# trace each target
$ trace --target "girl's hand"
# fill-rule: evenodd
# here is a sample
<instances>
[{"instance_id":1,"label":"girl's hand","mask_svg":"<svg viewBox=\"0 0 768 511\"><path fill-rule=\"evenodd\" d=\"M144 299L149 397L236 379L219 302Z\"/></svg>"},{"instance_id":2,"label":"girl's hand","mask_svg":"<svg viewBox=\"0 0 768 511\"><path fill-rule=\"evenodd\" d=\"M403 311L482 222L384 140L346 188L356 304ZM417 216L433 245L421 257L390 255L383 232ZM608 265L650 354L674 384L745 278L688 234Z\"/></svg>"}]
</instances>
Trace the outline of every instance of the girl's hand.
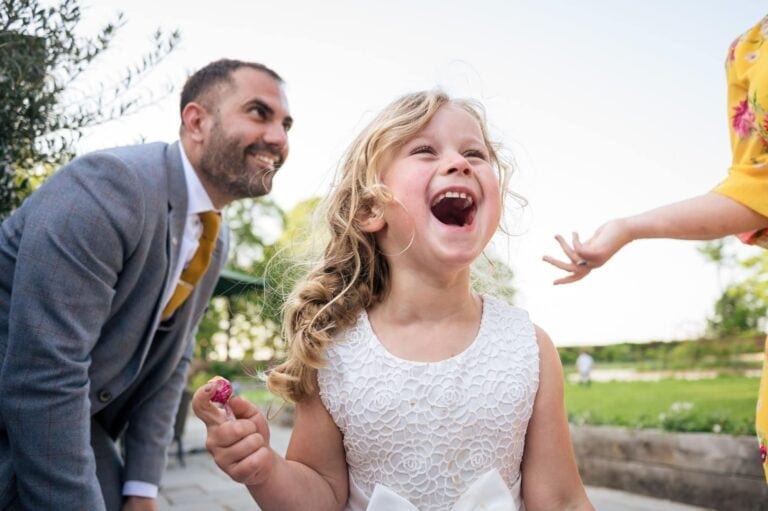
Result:
<instances>
[{"instance_id":1,"label":"girl's hand","mask_svg":"<svg viewBox=\"0 0 768 511\"><path fill-rule=\"evenodd\" d=\"M555 285L570 283L580 280L590 273L592 269L602 266L620 249L632 240L624 220L613 220L601 226L588 241L582 243L577 233L573 233L572 245L570 245L558 234L555 238L570 261L566 262L547 256L542 257L544 261L571 274L553 281Z\"/></svg>"},{"instance_id":2,"label":"girl's hand","mask_svg":"<svg viewBox=\"0 0 768 511\"><path fill-rule=\"evenodd\" d=\"M206 447L213 457L217 465L235 481L248 485L260 485L269 479L275 464L275 454L269 445L269 428L265 418L255 405L239 397L232 397L228 403L235 420L228 420L225 412L210 401L215 392L215 385L210 382L195 392L192 401L193 412L205 423L207 430Z\"/></svg>"}]
</instances>

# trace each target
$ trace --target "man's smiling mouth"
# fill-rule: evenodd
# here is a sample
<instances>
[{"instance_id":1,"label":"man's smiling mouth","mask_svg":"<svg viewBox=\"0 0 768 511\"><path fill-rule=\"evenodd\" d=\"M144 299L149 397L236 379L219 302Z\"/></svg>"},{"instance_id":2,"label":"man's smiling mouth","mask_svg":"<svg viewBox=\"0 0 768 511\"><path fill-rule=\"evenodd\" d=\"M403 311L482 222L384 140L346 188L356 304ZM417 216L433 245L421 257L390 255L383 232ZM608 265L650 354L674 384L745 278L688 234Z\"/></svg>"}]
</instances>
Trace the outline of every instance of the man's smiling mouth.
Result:
<instances>
[{"instance_id":1,"label":"man's smiling mouth","mask_svg":"<svg viewBox=\"0 0 768 511\"><path fill-rule=\"evenodd\" d=\"M249 153L259 164L264 169L270 171L276 171L279 167L279 163L278 159L271 155L262 153Z\"/></svg>"}]
</instances>

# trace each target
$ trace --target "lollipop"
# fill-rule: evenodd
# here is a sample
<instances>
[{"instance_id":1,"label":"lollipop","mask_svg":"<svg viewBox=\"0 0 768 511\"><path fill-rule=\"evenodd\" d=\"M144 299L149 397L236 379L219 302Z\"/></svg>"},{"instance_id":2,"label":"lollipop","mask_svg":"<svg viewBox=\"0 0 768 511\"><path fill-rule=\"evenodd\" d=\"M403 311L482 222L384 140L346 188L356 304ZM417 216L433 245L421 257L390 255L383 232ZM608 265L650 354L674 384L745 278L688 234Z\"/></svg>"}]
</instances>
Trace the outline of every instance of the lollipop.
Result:
<instances>
[{"instance_id":1,"label":"lollipop","mask_svg":"<svg viewBox=\"0 0 768 511\"><path fill-rule=\"evenodd\" d=\"M217 377L212 383L215 385L213 395L210 400L223 408L225 412L227 420L231 421L235 420L233 413L228 403L233 391L231 383L226 379L222 377Z\"/></svg>"}]
</instances>

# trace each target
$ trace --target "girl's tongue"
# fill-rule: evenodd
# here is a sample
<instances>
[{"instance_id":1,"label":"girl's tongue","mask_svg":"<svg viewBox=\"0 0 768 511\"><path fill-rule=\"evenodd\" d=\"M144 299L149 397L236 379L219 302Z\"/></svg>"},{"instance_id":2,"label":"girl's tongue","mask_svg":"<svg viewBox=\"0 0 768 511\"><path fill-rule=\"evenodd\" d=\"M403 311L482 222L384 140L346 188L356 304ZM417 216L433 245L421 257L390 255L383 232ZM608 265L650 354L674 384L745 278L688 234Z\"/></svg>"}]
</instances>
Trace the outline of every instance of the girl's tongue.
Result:
<instances>
[{"instance_id":1,"label":"girl's tongue","mask_svg":"<svg viewBox=\"0 0 768 511\"><path fill-rule=\"evenodd\" d=\"M445 197L440 200L431 207L432 214L443 224L460 226L471 225L474 219L476 207L473 201L458 197Z\"/></svg>"}]
</instances>

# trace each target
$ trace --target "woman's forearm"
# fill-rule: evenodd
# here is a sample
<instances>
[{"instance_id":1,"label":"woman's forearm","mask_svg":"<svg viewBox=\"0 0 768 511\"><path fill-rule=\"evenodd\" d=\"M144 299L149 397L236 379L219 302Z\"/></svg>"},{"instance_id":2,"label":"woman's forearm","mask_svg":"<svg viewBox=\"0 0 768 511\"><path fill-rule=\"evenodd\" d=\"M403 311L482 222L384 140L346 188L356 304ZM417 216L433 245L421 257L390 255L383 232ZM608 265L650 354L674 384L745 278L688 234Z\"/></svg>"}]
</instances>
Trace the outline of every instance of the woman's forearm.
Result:
<instances>
[{"instance_id":1,"label":"woman's forearm","mask_svg":"<svg viewBox=\"0 0 768 511\"><path fill-rule=\"evenodd\" d=\"M624 223L629 236L632 240L652 238L665 238L695 240L709 240L721 238L730 235L768 227L768 218L726 196L713 192L664 206L619 220Z\"/></svg>"}]
</instances>

